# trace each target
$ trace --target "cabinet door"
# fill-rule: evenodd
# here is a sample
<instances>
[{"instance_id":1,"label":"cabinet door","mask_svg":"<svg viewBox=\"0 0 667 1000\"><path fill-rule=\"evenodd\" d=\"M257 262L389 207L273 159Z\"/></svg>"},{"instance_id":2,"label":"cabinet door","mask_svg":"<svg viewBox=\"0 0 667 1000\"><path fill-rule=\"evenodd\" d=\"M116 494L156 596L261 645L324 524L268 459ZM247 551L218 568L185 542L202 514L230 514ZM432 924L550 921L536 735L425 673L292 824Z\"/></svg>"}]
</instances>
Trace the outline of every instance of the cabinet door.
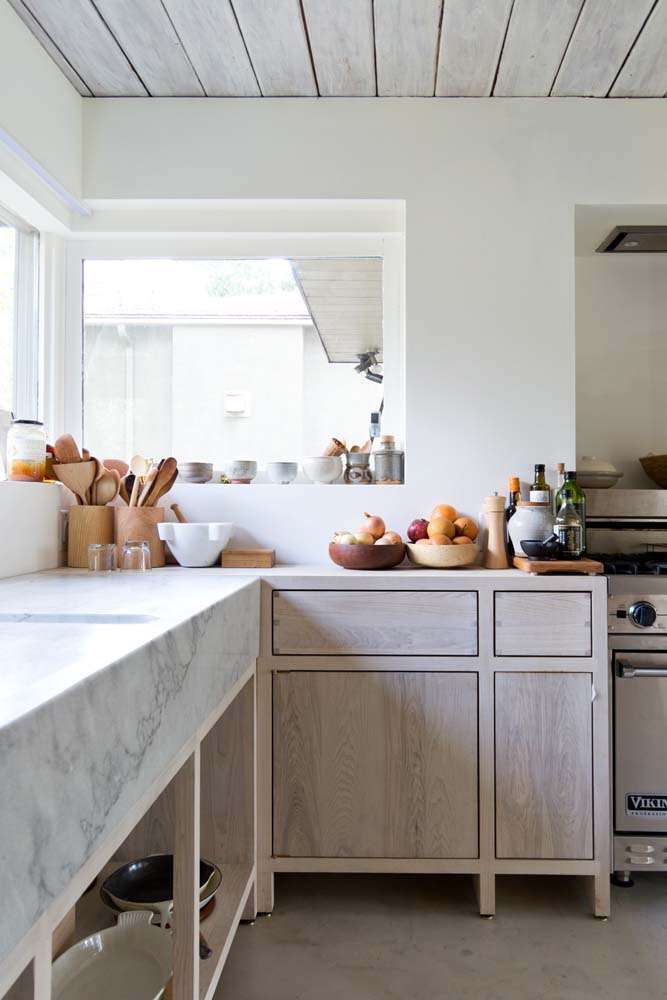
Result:
<instances>
[{"instance_id":1,"label":"cabinet door","mask_svg":"<svg viewBox=\"0 0 667 1000\"><path fill-rule=\"evenodd\" d=\"M477 707L477 677L476 673L317 671L294 671L274 674L274 854L283 856L304 857L419 858L472 858L478 856Z\"/></svg>"},{"instance_id":2,"label":"cabinet door","mask_svg":"<svg viewBox=\"0 0 667 1000\"><path fill-rule=\"evenodd\" d=\"M592 675L587 673L495 673L496 800L496 853L499 858L534 859L589 859L593 853L592 796Z\"/></svg>"}]
</instances>

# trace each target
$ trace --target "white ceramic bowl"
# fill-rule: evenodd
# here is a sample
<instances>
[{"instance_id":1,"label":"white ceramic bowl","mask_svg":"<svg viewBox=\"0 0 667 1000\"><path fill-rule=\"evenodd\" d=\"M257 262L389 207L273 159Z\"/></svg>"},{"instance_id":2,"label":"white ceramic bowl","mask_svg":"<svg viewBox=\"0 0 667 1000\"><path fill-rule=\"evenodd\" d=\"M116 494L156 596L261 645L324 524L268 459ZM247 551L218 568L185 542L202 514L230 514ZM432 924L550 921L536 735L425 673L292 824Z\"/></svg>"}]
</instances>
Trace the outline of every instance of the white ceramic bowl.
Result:
<instances>
[{"instance_id":1,"label":"white ceramic bowl","mask_svg":"<svg viewBox=\"0 0 667 1000\"><path fill-rule=\"evenodd\" d=\"M168 544L179 565L186 567L207 567L215 565L230 539L232 533L233 523L227 522L196 523L165 522L157 525L159 537Z\"/></svg>"},{"instance_id":2,"label":"white ceramic bowl","mask_svg":"<svg viewBox=\"0 0 667 1000\"><path fill-rule=\"evenodd\" d=\"M577 482L583 489L604 489L613 487L623 477L623 473L619 473L613 464L593 456L584 456L577 464Z\"/></svg>"},{"instance_id":3,"label":"white ceramic bowl","mask_svg":"<svg viewBox=\"0 0 667 1000\"><path fill-rule=\"evenodd\" d=\"M267 473L270 480L275 483L282 484L289 484L296 478L298 471L298 464L295 462L271 462L267 464Z\"/></svg>"},{"instance_id":4,"label":"white ceramic bowl","mask_svg":"<svg viewBox=\"0 0 667 1000\"><path fill-rule=\"evenodd\" d=\"M303 458L302 465L305 474L312 482L328 484L335 482L341 477L342 471L342 460L340 456L326 457L320 457Z\"/></svg>"},{"instance_id":5,"label":"white ceramic bowl","mask_svg":"<svg viewBox=\"0 0 667 1000\"><path fill-rule=\"evenodd\" d=\"M233 483L249 483L257 476L257 462L249 460L236 460L226 464L224 469L225 473Z\"/></svg>"},{"instance_id":6,"label":"white ceramic bowl","mask_svg":"<svg viewBox=\"0 0 667 1000\"><path fill-rule=\"evenodd\" d=\"M58 958L52 968L52 1000L120 1000L159 1000L172 971L172 942L170 932L150 925L153 914L147 911L134 911L120 914L117 926L109 928L85 938Z\"/></svg>"},{"instance_id":7,"label":"white ceramic bowl","mask_svg":"<svg viewBox=\"0 0 667 1000\"><path fill-rule=\"evenodd\" d=\"M213 473L213 463L197 462L178 463L178 477L182 482L197 483L205 483L211 480Z\"/></svg>"}]
</instances>

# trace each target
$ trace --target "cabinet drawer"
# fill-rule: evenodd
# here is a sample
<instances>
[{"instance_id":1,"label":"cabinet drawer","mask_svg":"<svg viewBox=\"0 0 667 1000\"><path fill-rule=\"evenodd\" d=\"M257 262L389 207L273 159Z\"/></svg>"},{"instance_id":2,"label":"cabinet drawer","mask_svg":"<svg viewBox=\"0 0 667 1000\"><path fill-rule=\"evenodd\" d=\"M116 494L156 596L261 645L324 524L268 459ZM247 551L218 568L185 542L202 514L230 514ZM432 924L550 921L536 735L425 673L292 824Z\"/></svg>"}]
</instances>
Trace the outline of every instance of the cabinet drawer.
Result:
<instances>
[{"instance_id":1,"label":"cabinet drawer","mask_svg":"<svg viewBox=\"0 0 667 1000\"><path fill-rule=\"evenodd\" d=\"M273 655L321 655L476 656L478 651L477 629L478 625L477 593L473 591L323 591L291 590L273 592Z\"/></svg>"},{"instance_id":2,"label":"cabinet drawer","mask_svg":"<svg viewBox=\"0 0 667 1000\"><path fill-rule=\"evenodd\" d=\"M476 673L450 672L302 671L275 672L273 683L273 842L275 855L297 857L402 858L473 858L478 856L478 698Z\"/></svg>"},{"instance_id":3,"label":"cabinet drawer","mask_svg":"<svg viewBox=\"0 0 667 1000\"><path fill-rule=\"evenodd\" d=\"M592 607L590 592L555 592L508 591L495 593L495 656L529 656L590 657L592 653L592 627L591 623Z\"/></svg>"}]
</instances>

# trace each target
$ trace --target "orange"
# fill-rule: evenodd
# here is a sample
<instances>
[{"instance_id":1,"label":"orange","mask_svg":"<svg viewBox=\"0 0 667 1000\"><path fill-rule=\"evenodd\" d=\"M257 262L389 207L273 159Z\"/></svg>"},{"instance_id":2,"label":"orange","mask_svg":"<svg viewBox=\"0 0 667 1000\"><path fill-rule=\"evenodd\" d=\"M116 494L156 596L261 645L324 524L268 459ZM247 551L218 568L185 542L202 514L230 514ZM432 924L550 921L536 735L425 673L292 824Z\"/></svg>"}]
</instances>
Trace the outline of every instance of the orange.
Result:
<instances>
[{"instance_id":1,"label":"orange","mask_svg":"<svg viewBox=\"0 0 667 1000\"><path fill-rule=\"evenodd\" d=\"M473 541L476 539L479 531L477 523L472 518L465 516L460 516L454 523L457 535L464 536Z\"/></svg>"},{"instance_id":2,"label":"orange","mask_svg":"<svg viewBox=\"0 0 667 1000\"><path fill-rule=\"evenodd\" d=\"M452 544L451 540L447 535L443 534L433 534L429 539L430 544L435 545L447 545Z\"/></svg>"},{"instance_id":3,"label":"orange","mask_svg":"<svg viewBox=\"0 0 667 1000\"><path fill-rule=\"evenodd\" d=\"M436 535L444 535L449 538L453 538L455 534L455 527L452 521L443 517L437 517L430 520L428 525L427 532L430 538L432 538Z\"/></svg>"},{"instance_id":4,"label":"orange","mask_svg":"<svg viewBox=\"0 0 667 1000\"><path fill-rule=\"evenodd\" d=\"M459 516L455 508L450 505L444 504L437 504L434 508L431 514L431 519L443 518L452 522L454 522Z\"/></svg>"},{"instance_id":5,"label":"orange","mask_svg":"<svg viewBox=\"0 0 667 1000\"><path fill-rule=\"evenodd\" d=\"M464 544L473 544L472 539L464 535L459 535L453 539L453 544L463 545Z\"/></svg>"}]
</instances>

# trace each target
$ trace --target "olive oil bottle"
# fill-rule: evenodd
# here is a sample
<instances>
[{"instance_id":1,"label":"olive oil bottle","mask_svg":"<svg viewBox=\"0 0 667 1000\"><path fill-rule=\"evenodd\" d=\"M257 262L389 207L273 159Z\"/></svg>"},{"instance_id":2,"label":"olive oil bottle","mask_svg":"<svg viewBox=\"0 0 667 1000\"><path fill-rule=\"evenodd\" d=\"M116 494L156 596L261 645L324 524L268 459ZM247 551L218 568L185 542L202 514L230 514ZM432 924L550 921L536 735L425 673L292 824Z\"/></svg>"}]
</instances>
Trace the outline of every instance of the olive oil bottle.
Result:
<instances>
[{"instance_id":1,"label":"olive oil bottle","mask_svg":"<svg viewBox=\"0 0 667 1000\"><path fill-rule=\"evenodd\" d=\"M535 464L534 479L530 492L530 503L551 503L551 490L545 476L545 464Z\"/></svg>"},{"instance_id":2,"label":"olive oil bottle","mask_svg":"<svg viewBox=\"0 0 667 1000\"><path fill-rule=\"evenodd\" d=\"M587 544L586 531L586 496L584 491L577 482L575 471L570 470L565 473L565 481L557 494L555 503L558 513L566 499L570 501L580 520L582 528L582 551L586 551Z\"/></svg>"}]
</instances>

